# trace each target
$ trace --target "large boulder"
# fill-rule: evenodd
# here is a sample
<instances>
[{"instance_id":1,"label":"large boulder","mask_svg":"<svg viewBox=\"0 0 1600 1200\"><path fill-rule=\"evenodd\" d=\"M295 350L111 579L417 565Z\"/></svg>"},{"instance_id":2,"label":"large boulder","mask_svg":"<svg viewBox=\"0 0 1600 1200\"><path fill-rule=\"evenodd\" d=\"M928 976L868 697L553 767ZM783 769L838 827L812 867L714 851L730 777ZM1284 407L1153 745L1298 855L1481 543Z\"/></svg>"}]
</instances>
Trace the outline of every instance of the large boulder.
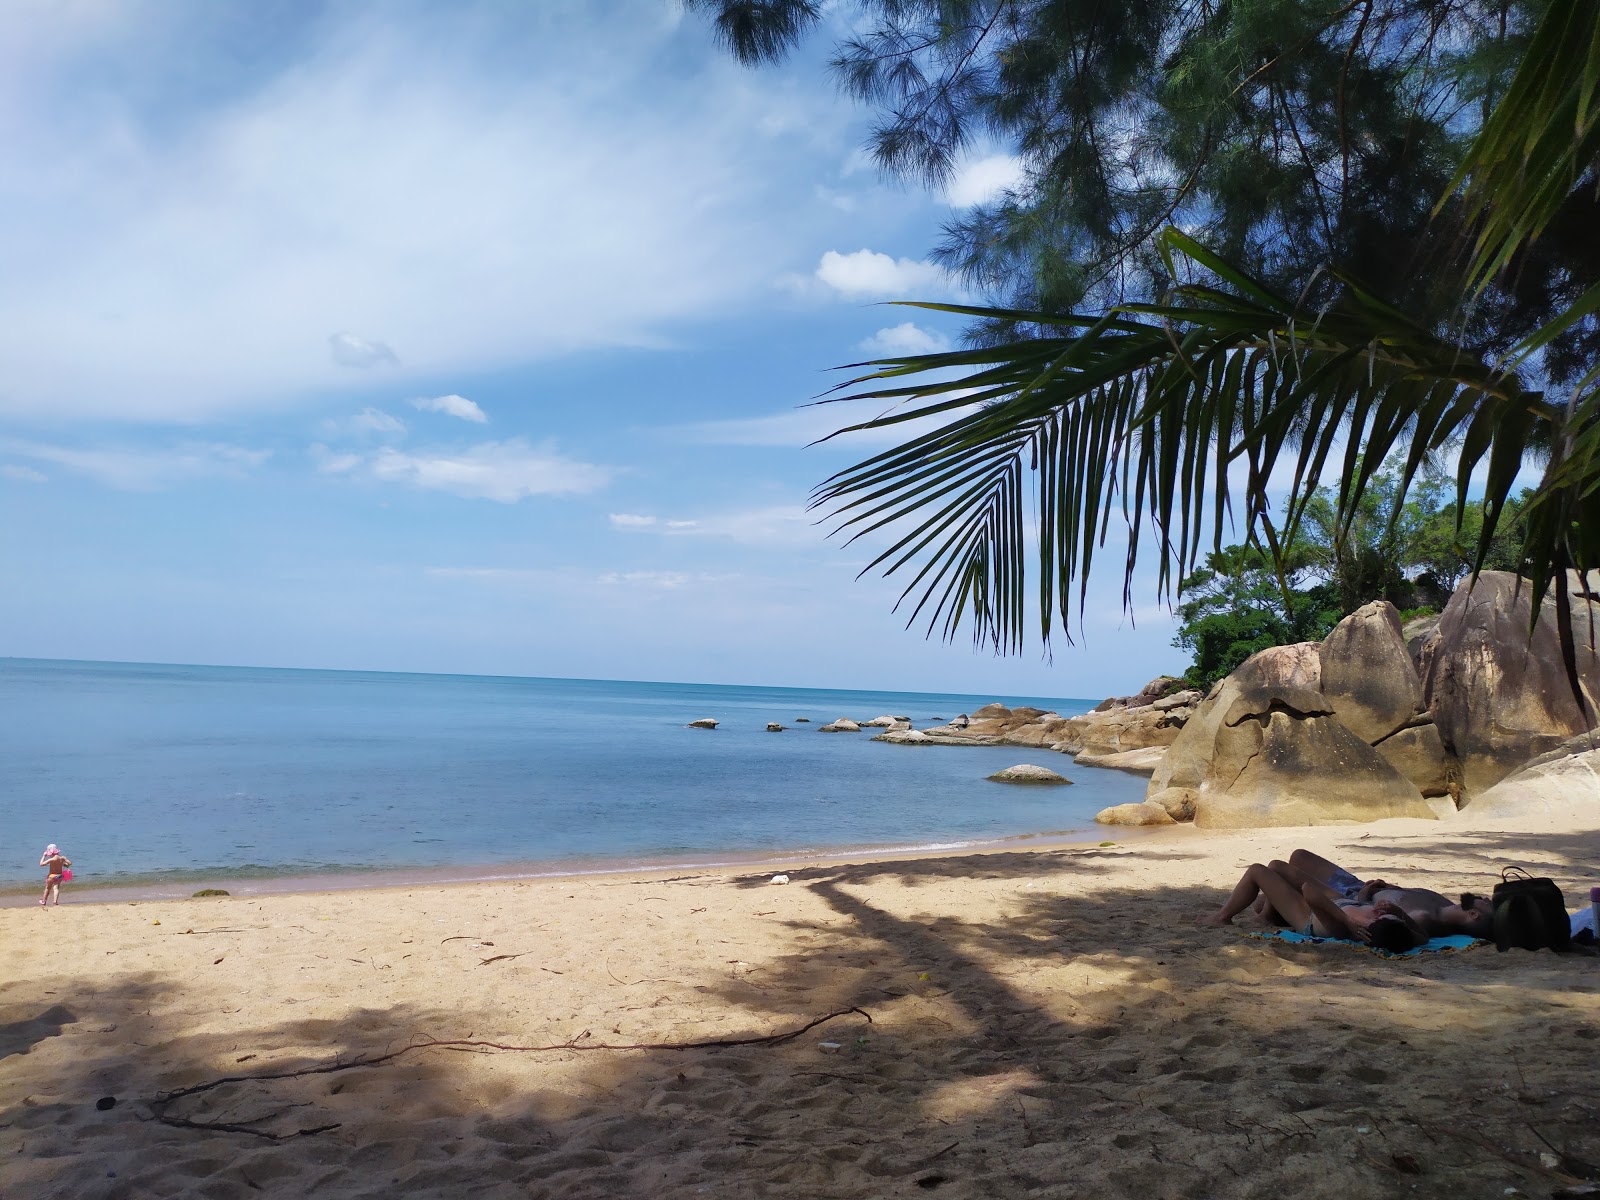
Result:
<instances>
[{"instance_id":1,"label":"large boulder","mask_svg":"<svg viewBox=\"0 0 1600 1200\"><path fill-rule=\"evenodd\" d=\"M1148 800L1140 803L1127 803L1102 809L1096 815L1095 820L1101 824L1132 826L1168 825L1177 823L1164 807L1153 801Z\"/></svg>"},{"instance_id":2,"label":"large boulder","mask_svg":"<svg viewBox=\"0 0 1600 1200\"><path fill-rule=\"evenodd\" d=\"M1430 721L1407 727L1378 742L1374 747L1403 776L1412 782L1424 797L1452 797L1451 810L1461 791L1461 771L1459 762L1444 746L1437 727Z\"/></svg>"},{"instance_id":3,"label":"large boulder","mask_svg":"<svg viewBox=\"0 0 1600 1200\"><path fill-rule=\"evenodd\" d=\"M1594 640L1600 624L1600 570L1584 579L1571 571L1547 593L1533 622L1529 582L1507 572L1484 572L1473 588L1464 582L1450 600L1419 658L1425 699L1446 747L1461 761L1468 804L1526 762L1560 746L1565 740L1594 728L1600 700L1600 657ZM1558 643L1555 588L1563 585L1572 608L1572 627L1580 685L1588 702L1587 713L1575 700Z\"/></svg>"},{"instance_id":4,"label":"large boulder","mask_svg":"<svg viewBox=\"0 0 1600 1200\"><path fill-rule=\"evenodd\" d=\"M1233 717L1220 723L1213 745L1214 753L1198 790L1195 821L1199 827L1226 828L1319 824L1346 821L1369 821L1390 817L1435 818L1435 814L1416 788L1381 755L1331 715L1306 715L1285 707L1262 706L1250 712L1237 700L1231 710Z\"/></svg>"},{"instance_id":5,"label":"large boulder","mask_svg":"<svg viewBox=\"0 0 1600 1200\"><path fill-rule=\"evenodd\" d=\"M1579 735L1527 763L1472 799L1468 807L1459 815L1462 820L1477 820L1485 816L1510 816L1551 811L1573 813L1600 814L1600 734L1588 732Z\"/></svg>"},{"instance_id":6,"label":"large boulder","mask_svg":"<svg viewBox=\"0 0 1600 1200\"><path fill-rule=\"evenodd\" d=\"M1218 684L1185 722L1152 775L1149 796L1170 787L1200 789L1215 753L1217 737L1227 722L1237 720L1242 713L1271 711L1274 706L1306 715L1326 715L1330 710L1320 691L1320 646L1316 643L1300 643L1266 649L1254 655Z\"/></svg>"},{"instance_id":7,"label":"large boulder","mask_svg":"<svg viewBox=\"0 0 1600 1200\"><path fill-rule=\"evenodd\" d=\"M820 726L818 731L827 733L846 732L859 732L862 726L850 719L841 717L832 722Z\"/></svg>"},{"instance_id":8,"label":"large boulder","mask_svg":"<svg viewBox=\"0 0 1600 1200\"><path fill-rule=\"evenodd\" d=\"M1322 643L1320 658L1322 693L1342 725L1371 745L1410 724L1422 708L1422 687L1405 642L1397 609L1387 601L1376 601L1363 606L1339 622Z\"/></svg>"}]
</instances>

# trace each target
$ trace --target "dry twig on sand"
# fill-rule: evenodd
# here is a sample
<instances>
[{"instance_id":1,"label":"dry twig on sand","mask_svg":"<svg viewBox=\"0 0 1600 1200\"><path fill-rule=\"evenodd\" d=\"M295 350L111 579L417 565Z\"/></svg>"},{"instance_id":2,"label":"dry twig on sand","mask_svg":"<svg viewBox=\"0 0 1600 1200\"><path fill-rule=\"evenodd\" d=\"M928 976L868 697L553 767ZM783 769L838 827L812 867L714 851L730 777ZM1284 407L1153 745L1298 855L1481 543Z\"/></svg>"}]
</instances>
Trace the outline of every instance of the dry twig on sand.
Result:
<instances>
[{"instance_id":1,"label":"dry twig on sand","mask_svg":"<svg viewBox=\"0 0 1600 1200\"><path fill-rule=\"evenodd\" d=\"M149 1103L154 1120L177 1128L242 1133L278 1143L339 1128L338 1122L279 1134L238 1123L197 1121L171 1114L169 1108L174 1102L231 1084L262 1083L382 1065L421 1049L476 1049L510 1052L622 1050L681 1051L784 1044L827 1022L854 1013L872 1023L873 1017L863 1009L852 1006L817 1017L794 1029L776 1034L685 1042L641 1043L582 1043L589 1031L561 1043L525 1046L470 1039L433 1039L413 1043L383 1054L281 1072L223 1077L160 1095Z\"/></svg>"}]
</instances>

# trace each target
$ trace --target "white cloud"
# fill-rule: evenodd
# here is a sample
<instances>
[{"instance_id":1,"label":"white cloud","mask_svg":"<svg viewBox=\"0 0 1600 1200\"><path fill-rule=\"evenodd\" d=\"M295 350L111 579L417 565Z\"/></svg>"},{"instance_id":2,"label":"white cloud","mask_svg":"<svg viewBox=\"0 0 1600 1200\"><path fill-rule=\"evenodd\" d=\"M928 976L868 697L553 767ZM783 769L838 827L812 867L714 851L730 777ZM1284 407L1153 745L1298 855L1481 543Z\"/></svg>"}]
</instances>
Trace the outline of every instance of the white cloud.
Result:
<instances>
[{"instance_id":1,"label":"white cloud","mask_svg":"<svg viewBox=\"0 0 1600 1200\"><path fill-rule=\"evenodd\" d=\"M369 406L353 416L337 419L329 419L322 422L323 431L331 436L403 436L408 428L404 421L380 409Z\"/></svg>"},{"instance_id":2,"label":"white cloud","mask_svg":"<svg viewBox=\"0 0 1600 1200\"><path fill-rule=\"evenodd\" d=\"M388 345L380 341L369 341L346 332L330 335L329 340L332 361L343 367L361 369L382 365L399 366L399 359Z\"/></svg>"},{"instance_id":3,"label":"white cloud","mask_svg":"<svg viewBox=\"0 0 1600 1200\"><path fill-rule=\"evenodd\" d=\"M894 410L879 403L818 403L761 417L694 422L663 428L664 436L694 444L775 447L805 447L829 438L819 449L851 453L903 443L954 420L968 410L954 410L934 418L919 419L877 429L831 436L841 430Z\"/></svg>"},{"instance_id":4,"label":"white cloud","mask_svg":"<svg viewBox=\"0 0 1600 1200\"><path fill-rule=\"evenodd\" d=\"M7 365L0 414L48 423L83 419L192 421L285 404L331 389L436 379L445 373L500 370L594 348L660 346L677 324L748 304L832 218L801 178L844 145L850 106L810 82L747 72L706 44L690 70L661 72L671 22L610 20L588 5L462 4L439 8L351 4L284 16L287 31L240 71L222 71L216 23L166 17L164 5L133 5L141 19L102 21L87 33L41 4L30 37L51 51L0 83L0 128L13 169L0 196L0 224L30 230L25 244L11 245L0 285L0 357Z\"/></svg>"},{"instance_id":5,"label":"white cloud","mask_svg":"<svg viewBox=\"0 0 1600 1200\"><path fill-rule=\"evenodd\" d=\"M951 348L948 339L937 333L925 330L910 321L896 326L883 328L859 344L861 349L880 357L903 357L941 352Z\"/></svg>"},{"instance_id":6,"label":"white cloud","mask_svg":"<svg viewBox=\"0 0 1600 1200\"><path fill-rule=\"evenodd\" d=\"M36 483L42 483L47 482L48 478L45 474L29 467L15 464L0 465L0 475L19 482Z\"/></svg>"},{"instance_id":7,"label":"white cloud","mask_svg":"<svg viewBox=\"0 0 1600 1200\"><path fill-rule=\"evenodd\" d=\"M308 450L319 471L328 474L344 474L353 470L365 461L363 455L354 453L335 453L323 444L315 444Z\"/></svg>"},{"instance_id":8,"label":"white cloud","mask_svg":"<svg viewBox=\"0 0 1600 1200\"><path fill-rule=\"evenodd\" d=\"M566 458L547 446L534 447L521 438L498 442L481 443L464 450L407 453L388 446L366 458L362 465L366 473L376 480L441 491L465 498L482 498L509 504L531 496L591 493L605 486L614 474L613 469Z\"/></svg>"},{"instance_id":9,"label":"white cloud","mask_svg":"<svg viewBox=\"0 0 1600 1200\"><path fill-rule=\"evenodd\" d=\"M947 273L932 263L904 258L896 259L886 254L863 248L847 255L831 250L823 253L814 277L828 287L849 297L886 297L917 299L946 294L951 290L951 280Z\"/></svg>"},{"instance_id":10,"label":"white cloud","mask_svg":"<svg viewBox=\"0 0 1600 1200\"><path fill-rule=\"evenodd\" d=\"M139 491L157 490L188 480L204 478L241 478L268 459L271 451L253 450L220 443L189 442L166 448L101 448L64 446L13 439L0 439L0 452L53 464L117 489Z\"/></svg>"},{"instance_id":11,"label":"white cloud","mask_svg":"<svg viewBox=\"0 0 1600 1200\"><path fill-rule=\"evenodd\" d=\"M946 190L946 197L950 204L957 207L966 207L991 201L999 197L1004 191L1016 189L1022 181L1023 173L1021 161L1013 156L1001 154L967 161L958 168Z\"/></svg>"},{"instance_id":12,"label":"white cloud","mask_svg":"<svg viewBox=\"0 0 1600 1200\"><path fill-rule=\"evenodd\" d=\"M487 423L488 417L476 403L459 395L450 394L431 398L420 398L412 401L413 406L420 410L446 414L467 421L480 424Z\"/></svg>"},{"instance_id":13,"label":"white cloud","mask_svg":"<svg viewBox=\"0 0 1600 1200\"><path fill-rule=\"evenodd\" d=\"M821 543L824 533L814 525L815 516L800 505L775 505L698 517L662 519L632 514L612 514L610 520L613 528L623 532L653 534L664 537L689 537L723 539L746 545L787 545Z\"/></svg>"}]
</instances>

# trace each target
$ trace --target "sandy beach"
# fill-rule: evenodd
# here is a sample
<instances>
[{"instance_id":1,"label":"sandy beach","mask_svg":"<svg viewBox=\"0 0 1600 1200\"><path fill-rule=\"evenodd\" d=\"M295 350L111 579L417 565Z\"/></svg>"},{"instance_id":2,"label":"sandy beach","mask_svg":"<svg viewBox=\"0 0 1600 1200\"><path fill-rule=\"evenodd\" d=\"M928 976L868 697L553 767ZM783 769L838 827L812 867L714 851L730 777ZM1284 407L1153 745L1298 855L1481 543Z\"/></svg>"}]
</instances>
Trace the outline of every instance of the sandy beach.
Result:
<instances>
[{"instance_id":1,"label":"sandy beach","mask_svg":"<svg viewBox=\"0 0 1600 1200\"><path fill-rule=\"evenodd\" d=\"M1505 862L1555 877L1575 907L1600 878L1600 834L1588 821L1545 814L1482 831L1412 820L1222 836L1182 827L1123 843L869 862L788 864L789 885L731 870L110 904L0 910L0 1195L39 1198L325 1196L686 1197L1450 1197L1560 1194L1600 1160L1600 959L1484 948L1391 961L1347 946L1292 946L1192 924L1219 903L1244 866L1307 845L1361 872L1443 889L1487 891Z\"/></svg>"}]
</instances>

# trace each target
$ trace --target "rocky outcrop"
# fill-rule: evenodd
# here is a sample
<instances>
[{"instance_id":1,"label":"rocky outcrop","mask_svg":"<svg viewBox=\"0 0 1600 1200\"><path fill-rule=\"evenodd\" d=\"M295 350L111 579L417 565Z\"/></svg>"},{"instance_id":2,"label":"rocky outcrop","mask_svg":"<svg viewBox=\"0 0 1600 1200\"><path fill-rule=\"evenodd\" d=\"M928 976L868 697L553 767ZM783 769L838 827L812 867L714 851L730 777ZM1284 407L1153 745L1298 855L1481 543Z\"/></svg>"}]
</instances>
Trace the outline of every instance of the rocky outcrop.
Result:
<instances>
[{"instance_id":1,"label":"rocky outcrop","mask_svg":"<svg viewBox=\"0 0 1600 1200\"><path fill-rule=\"evenodd\" d=\"M1109 698L1101 702L1093 711L1108 711L1115 708L1142 707L1152 704L1180 689L1183 681L1176 677L1163 675L1151 680L1137 693L1127 696Z\"/></svg>"},{"instance_id":2,"label":"rocky outcrop","mask_svg":"<svg viewBox=\"0 0 1600 1200\"><path fill-rule=\"evenodd\" d=\"M902 716L881 715L870 720L859 723L864 728L889 728L902 727L909 728L911 724L911 718Z\"/></svg>"},{"instance_id":3,"label":"rocky outcrop","mask_svg":"<svg viewBox=\"0 0 1600 1200\"><path fill-rule=\"evenodd\" d=\"M987 777L988 781L1016 784L1070 785L1072 781L1047 768L1031 764L1020 764L997 772Z\"/></svg>"},{"instance_id":4,"label":"rocky outcrop","mask_svg":"<svg viewBox=\"0 0 1600 1200\"><path fill-rule=\"evenodd\" d=\"M1397 816L1434 817L1417 787L1339 719L1323 690L1323 645L1303 643L1260 651L1224 680L1193 713L1153 774L1146 798L1171 797L1193 810L1196 823L1210 828L1313 824ZM1409 663L1396 628L1390 650ZM1353 631L1345 641L1361 641L1361 631Z\"/></svg>"},{"instance_id":5,"label":"rocky outcrop","mask_svg":"<svg viewBox=\"0 0 1600 1200\"><path fill-rule=\"evenodd\" d=\"M1523 765L1473 799L1460 818L1475 820L1485 816L1516 815L1547 811L1585 811L1600 816L1600 732L1586 732L1572 738Z\"/></svg>"},{"instance_id":6,"label":"rocky outcrop","mask_svg":"<svg viewBox=\"0 0 1600 1200\"><path fill-rule=\"evenodd\" d=\"M1229 828L1319 824L1343 821L1369 821L1389 817L1435 817L1417 788L1399 774L1387 760L1331 714L1307 714L1284 707L1265 707L1251 711L1234 706L1232 720L1223 720L1214 742L1214 754L1197 794L1195 824L1206 828Z\"/></svg>"},{"instance_id":7,"label":"rocky outcrop","mask_svg":"<svg viewBox=\"0 0 1600 1200\"><path fill-rule=\"evenodd\" d=\"M1398 615L1392 603L1376 602L1363 606L1339 622L1323 642L1320 655L1321 690L1340 723L1371 745L1397 732L1413 720L1423 708L1421 684L1406 645Z\"/></svg>"},{"instance_id":8,"label":"rocky outcrop","mask_svg":"<svg viewBox=\"0 0 1600 1200\"><path fill-rule=\"evenodd\" d=\"M994 737L971 737L935 728L927 730L905 729L894 729L875 736L871 740L898 745L932 745L955 746L992 745L1000 744Z\"/></svg>"},{"instance_id":9,"label":"rocky outcrop","mask_svg":"<svg viewBox=\"0 0 1600 1200\"><path fill-rule=\"evenodd\" d=\"M1176 822L1166 809L1152 800L1138 803L1127 803L1102 809L1096 815L1095 820L1101 824L1130 826L1172 825Z\"/></svg>"},{"instance_id":10,"label":"rocky outcrop","mask_svg":"<svg viewBox=\"0 0 1600 1200\"><path fill-rule=\"evenodd\" d=\"M768 722L766 725L766 731L771 732L781 732L785 730L785 728L781 723L773 722Z\"/></svg>"},{"instance_id":11,"label":"rocky outcrop","mask_svg":"<svg viewBox=\"0 0 1600 1200\"><path fill-rule=\"evenodd\" d=\"M1077 765L1120 770L1147 775L1152 774L1164 758L1166 751L1164 747L1154 746L1105 754L1080 753L1074 760Z\"/></svg>"},{"instance_id":12,"label":"rocky outcrop","mask_svg":"<svg viewBox=\"0 0 1600 1200\"><path fill-rule=\"evenodd\" d=\"M862 726L850 719L841 717L832 722L820 726L818 731L827 733L848 732L859 732Z\"/></svg>"},{"instance_id":13,"label":"rocky outcrop","mask_svg":"<svg viewBox=\"0 0 1600 1200\"><path fill-rule=\"evenodd\" d=\"M711 729L716 729L719 723L717 720L709 718L704 718L691 721L687 724L689 728Z\"/></svg>"},{"instance_id":14,"label":"rocky outcrop","mask_svg":"<svg viewBox=\"0 0 1600 1200\"><path fill-rule=\"evenodd\" d=\"M1570 571L1563 583L1573 611L1572 628L1581 687L1589 706L1586 714L1574 697L1558 644L1554 583L1533 622L1530 584L1510 573L1485 571L1473 589L1463 584L1451 598L1420 655L1424 699L1447 748L1461 761L1467 806L1517 768L1594 726L1600 692L1600 658L1594 641L1600 618L1600 573L1596 571L1586 581Z\"/></svg>"},{"instance_id":15,"label":"rocky outcrop","mask_svg":"<svg viewBox=\"0 0 1600 1200\"><path fill-rule=\"evenodd\" d=\"M1424 797L1449 797L1451 811L1461 794L1461 770L1459 762L1444 747L1438 728L1429 720L1400 730L1373 745L1400 774L1412 782Z\"/></svg>"}]
</instances>

